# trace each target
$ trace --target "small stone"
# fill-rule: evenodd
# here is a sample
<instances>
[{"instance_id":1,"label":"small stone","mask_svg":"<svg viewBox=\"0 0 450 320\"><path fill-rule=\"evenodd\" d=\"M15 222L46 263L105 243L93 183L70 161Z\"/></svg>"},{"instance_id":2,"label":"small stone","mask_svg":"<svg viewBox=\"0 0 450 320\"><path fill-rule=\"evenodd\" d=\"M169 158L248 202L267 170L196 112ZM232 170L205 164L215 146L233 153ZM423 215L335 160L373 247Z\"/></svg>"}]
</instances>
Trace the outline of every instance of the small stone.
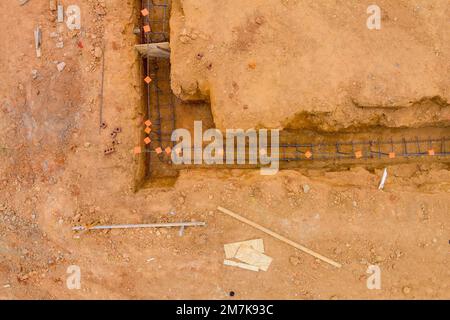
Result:
<instances>
[{"instance_id":1,"label":"small stone","mask_svg":"<svg viewBox=\"0 0 450 320\"><path fill-rule=\"evenodd\" d=\"M98 7L95 11L98 16L102 16L106 15L106 11L104 7Z\"/></svg>"},{"instance_id":2,"label":"small stone","mask_svg":"<svg viewBox=\"0 0 450 320\"><path fill-rule=\"evenodd\" d=\"M66 64L65 62L61 62L57 64L57 69L60 73L61 72L65 69L66 65Z\"/></svg>"},{"instance_id":3,"label":"small stone","mask_svg":"<svg viewBox=\"0 0 450 320\"><path fill-rule=\"evenodd\" d=\"M64 43L61 41L56 43L56 48L63 48L64 47Z\"/></svg>"},{"instance_id":4,"label":"small stone","mask_svg":"<svg viewBox=\"0 0 450 320\"><path fill-rule=\"evenodd\" d=\"M296 266L297 265L301 263L299 262L301 262L299 258L295 256L291 256L289 259L289 261L292 265Z\"/></svg>"},{"instance_id":5,"label":"small stone","mask_svg":"<svg viewBox=\"0 0 450 320\"><path fill-rule=\"evenodd\" d=\"M94 56L97 58L101 58L103 54L103 52L101 48L99 47L95 47L94 52Z\"/></svg>"},{"instance_id":6,"label":"small stone","mask_svg":"<svg viewBox=\"0 0 450 320\"><path fill-rule=\"evenodd\" d=\"M85 142L84 146L86 147L84 148L89 148L91 146L90 142Z\"/></svg>"},{"instance_id":7,"label":"small stone","mask_svg":"<svg viewBox=\"0 0 450 320\"><path fill-rule=\"evenodd\" d=\"M260 16L259 16L255 18L255 23L258 25L260 25L264 23L265 21L264 17Z\"/></svg>"},{"instance_id":8,"label":"small stone","mask_svg":"<svg viewBox=\"0 0 450 320\"><path fill-rule=\"evenodd\" d=\"M303 185L303 191L305 194L309 192L311 188L310 187L308 184L304 184L306 185Z\"/></svg>"},{"instance_id":9,"label":"small stone","mask_svg":"<svg viewBox=\"0 0 450 320\"><path fill-rule=\"evenodd\" d=\"M402 292L406 295L410 293L411 292L411 288L407 286L406 286L402 288Z\"/></svg>"},{"instance_id":10,"label":"small stone","mask_svg":"<svg viewBox=\"0 0 450 320\"><path fill-rule=\"evenodd\" d=\"M35 69L33 69L31 73L32 73L32 77L33 79L37 79L38 75L38 71Z\"/></svg>"}]
</instances>

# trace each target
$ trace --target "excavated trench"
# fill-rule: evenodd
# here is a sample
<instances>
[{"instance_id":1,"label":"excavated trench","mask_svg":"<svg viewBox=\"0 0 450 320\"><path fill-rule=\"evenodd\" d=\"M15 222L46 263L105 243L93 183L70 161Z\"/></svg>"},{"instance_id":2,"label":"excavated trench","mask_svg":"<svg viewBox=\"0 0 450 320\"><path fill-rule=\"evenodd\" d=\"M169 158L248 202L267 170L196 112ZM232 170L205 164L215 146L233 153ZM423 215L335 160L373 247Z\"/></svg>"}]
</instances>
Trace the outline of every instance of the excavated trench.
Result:
<instances>
[{"instance_id":1,"label":"excavated trench","mask_svg":"<svg viewBox=\"0 0 450 320\"><path fill-rule=\"evenodd\" d=\"M411 162L425 162L436 161L450 163L450 127L447 121L437 122L440 126L424 126L419 123L417 128L404 127L400 128L391 128L387 126L389 118L384 116L375 121L365 121L364 108L360 108L362 122L356 126L340 127L329 120L327 115L299 115L280 132L279 147L279 163L280 169L322 168L326 169L343 170L353 166L362 166L370 169L392 164ZM181 101L172 92L170 84L170 57L144 56L142 58L141 78L142 82L142 112L151 123L151 133L141 132L141 144L142 152L139 156L139 167L137 177L137 188L156 186L171 186L175 181L181 169L236 169L259 168L259 164L220 164L213 165L199 164L190 164L176 165L172 163L170 153L175 145L169 138L176 128L186 128L194 137L194 120L202 121L204 131L215 127L209 103L200 101L195 103ZM141 14L141 44L160 44L169 41L170 0L144 0L139 2L140 10L149 10L147 15ZM148 144L143 141L147 137L152 141ZM150 26L150 31L145 32L145 26ZM145 81L145 77L151 77L151 82ZM268 144L267 151L271 151L270 140ZM411 112L421 112L413 107ZM247 138L246 143L247 150L250 142ZM247 151L244 159L250 159ZM202 144L204 148L210 142ZM226 151L223 156L224 160L227 156Z\"/></svg>"}]
</instances>

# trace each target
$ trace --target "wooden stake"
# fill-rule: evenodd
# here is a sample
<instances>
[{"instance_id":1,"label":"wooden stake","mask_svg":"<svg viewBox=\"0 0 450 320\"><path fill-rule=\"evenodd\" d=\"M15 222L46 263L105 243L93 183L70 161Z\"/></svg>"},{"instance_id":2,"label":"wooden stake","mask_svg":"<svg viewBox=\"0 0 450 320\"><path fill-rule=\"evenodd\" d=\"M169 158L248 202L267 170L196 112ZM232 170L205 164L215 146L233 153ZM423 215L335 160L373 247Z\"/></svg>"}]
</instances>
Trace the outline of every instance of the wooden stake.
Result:
<instances>
[{"instance_id":1,"label":"wooden stake","mask_svg":"<svg viewBox=\"0 0 450 320\"><path fill-rule=\"evenodd\" d=\"M266 228L235 213L229 210L219 206L217 209L222 212L257 229L270 235L275 238L288 244L304 252L313 256L338 268L340 268L341 264L309 249L301 245L282 236Z\"/></svg>"}]
</instances>

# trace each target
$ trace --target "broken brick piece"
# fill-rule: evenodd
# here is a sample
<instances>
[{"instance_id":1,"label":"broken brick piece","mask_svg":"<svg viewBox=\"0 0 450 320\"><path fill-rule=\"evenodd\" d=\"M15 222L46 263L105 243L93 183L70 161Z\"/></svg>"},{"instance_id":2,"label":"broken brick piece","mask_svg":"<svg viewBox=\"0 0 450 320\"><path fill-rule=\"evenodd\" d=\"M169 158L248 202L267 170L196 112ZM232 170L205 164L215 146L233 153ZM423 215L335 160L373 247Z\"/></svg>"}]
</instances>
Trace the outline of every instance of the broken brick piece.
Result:
<instances>
[{"instance_id":1,"label":"broken brick piece","mask_svg":"<svg viewBox=\"0 0 450 320\"><path fill-rule=\"evenodd\" d=\"M155 151L157 154L161 154L162 153L162 149L159 147L158 146L155 150Z\"/></svg>"},{"instance_id":2,"label":"broken brick piece","mask_svg":"<svg viewBox=\"0 0 450 320\"><path fill-rule=\"evenodd\" d=\"M149 144L151 141L152 140L148 137L147 136L144 140L145 145L146 144Z\"/></svg>"},{"instance_id":3,"label":"broken brick piece","mask_svg":"<svg viewBox=\"0 0 450 320\"><path fill-rule=\"evenodd\" d=\"M355 158L359 159L360 158L362 157L362 151L359 150L354 153L355 154Z\"/></svg>"},{"instance_id":4,"label":"broken brick piece","mask_svg":"<svg viewBox=\"0 0 450 320\"><path fill-rule=\"evenodd\" d=\"M143 80L148 84L151 84L149 83L153 80L148 76Z\"/></svg>"},{"instance_id":5,"label":"broken brick piece","mask_svg":"<svg viewBox=\"0 0 450 320\"><path fill-rule=\"evenodd\" d=\"M152 123L149 119L145 121L144 124L148 127L149 127L153 124Z\"/></svg>"},{"instance_id":6,"label":"broken brick piece","mask_svg":"<svg viewBox=\"0 0 450 320\"><path fill-rule=\"evenodd\" d=\"M145 8L142 10L141 11L142 16L144 16L144 17L149 15L149 12L147 8Z\"/></svg>"},{"instance_id":7,"label":"broken brick piece","mask_svg":"<svg viewBox=\"0 0 450 320\"><path fill-rule=\"evenodd\" d=\"M389 158L391 159L395 158L396 155L395 152L389 152Z\"/></svg>"},{"instance_id":8,"label":"broken brick piece","mask_svg":"<svg viewBox=\"0 0 450 320\"><path fill-rule=\"evenodd\" d=\"M109 147L104 150L104 155L108 155L115 152L115 151L114 147Z\"/></svg>"},{"instance_id":9,"label":"broken brick piece","mask_svg":"<svg viewBox=\"0 0 450 320\"><path fill-rule=\"evenodd\" d=\"M134 146L134 154L140 154L142 151L140 146L136 146L135 148Z\"/></svg>"},{"instance_id":10,"label":"broken brick piece","mask_svg":"<svg viewBox=\"0 0 450 320\"><path fill-rule=\"evenodd\" d=\"M166 147L165 150L166 154L170 155L172 150L170 147Z\"/></svg>"},{"instance_id":11,"label":"broken brick piece","mask_svg":"<svg viewBox=\"0 0 450 320\"><path fill-rule=\"evenodd\" d=\"M312 154L309 150L305 152L305 156L308 160L309 159L312 157Z\"/></svg>"},{"instance_id":12,"label":"broken brick piece","mask_svg":"<svg viewBox=\"0 0 450 320\"><path fill-rule=\"evenodd\" d=\"M123 130L119 127L115 127L113 130L113 132L118 133L119 133Z\"/></svg>"},{"instance_id":13,"label":"broken brick piece","mask_svg":"<svg viewBox=\"0 0 450 320\"><path fill-rule=\"evenodd\" d=\"M429 149L428 151L428 155L433 156L435 155L435 153L434 149Z\"/></svg>"},{"instance_id":14,"label":"broken brick piece","mask_svg":"<svg viewBox=\"0 0 450 320\"><path fill-rule=\"evenodd\" d=\"M151 29L149 25L144 25L143 29L145 33L147 33L151 31Z\"/></svg>"},{"instance_id":15,"label":"broken brick piece","mask_svg":"<svg viewBox=\"0 0 450 320\"><path fill-rule=\"evenodd\" d=\"M107 128L107 124L105 122L101 122L100 127L102 129L103 129Z\"/></svg>"},{"instance_id":16,"label":"broken brick piece","mask_svg":"<svg viewBox=\"0 0 450 320\"><path fill-rule=\"evenodd\" d=\"M110 137L113 139L115 139L117 135L117 133L113 131L113 132L110 133Z\"/></svg>"},{"instance_id":17,"label":"broken brick piece","mask_svg":"<svg viewBox=\"0 0 450 320\"><path fill-rule=\"evenodd\" d=\"M145 133L149 134L151 132L151 128L150 127L146 127L144 131L145 131Z\"/></svg>"}]
</instances>

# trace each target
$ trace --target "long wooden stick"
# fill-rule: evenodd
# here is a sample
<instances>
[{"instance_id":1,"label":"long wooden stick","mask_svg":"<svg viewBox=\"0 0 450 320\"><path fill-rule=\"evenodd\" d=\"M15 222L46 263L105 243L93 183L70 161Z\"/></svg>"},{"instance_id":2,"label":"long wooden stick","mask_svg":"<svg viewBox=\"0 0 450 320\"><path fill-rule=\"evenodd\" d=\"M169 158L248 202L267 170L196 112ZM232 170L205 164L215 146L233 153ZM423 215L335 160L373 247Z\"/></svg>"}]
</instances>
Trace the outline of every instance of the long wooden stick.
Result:
<instances>
[{"instance_id":1,"label":"long wooden stick","mask_svg":"<svg viewBox=\"0 0 450 320\"><path fill-rule=\"evenodd\" d=\"M217 209L222 212L232 217L253 227L270 235L275 238L288 244L300 250L313 256L338 268L340 268L341 264L307 248L278 234L266 228L235 213L229 210L219 206Z\"/></svg>"}]
</instances>

